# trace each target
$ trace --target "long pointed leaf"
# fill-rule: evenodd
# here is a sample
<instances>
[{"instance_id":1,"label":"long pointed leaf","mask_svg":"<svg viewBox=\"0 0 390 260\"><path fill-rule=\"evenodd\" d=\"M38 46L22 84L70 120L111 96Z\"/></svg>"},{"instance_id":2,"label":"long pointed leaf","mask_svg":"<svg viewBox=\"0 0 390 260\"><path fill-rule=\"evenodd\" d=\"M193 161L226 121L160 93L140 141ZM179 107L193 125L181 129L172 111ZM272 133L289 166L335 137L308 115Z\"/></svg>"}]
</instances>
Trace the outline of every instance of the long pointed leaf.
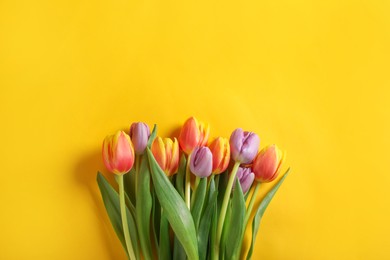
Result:
<instances>
[{"instance_id":1,"label":"long pointed leaf","mask_svg":"<svg viewBox=\"0 0 390 260\"><path fill-rule=\"evenodd\" d=\"M140 241L141 246L143 255L145 259L151 259L152 255L152 249L150 235L150 224L152 205L152 197L150 191L150 173L148 161L148 156L143 156L140 168L138 179L138 183L136 199L137 203L136 204L136 216Z\"/></svg>"},{"instance_id":2,"label":"long pointed leaf","mask_svg":"<svg viewBox=\"0 0 390 260\"><path fill-rule=\"evenodd\" d=\"M175 183L176 189L184 200L185 195L184 192L184 179L186 168L186 159L184 153L181 157L179 167L178 172L176 175L176 181Z\"/></svg>"},{"instance_id":3,"label":"long pointed leaf","mask_svg":"<svg viewBox=\"0 0 390 260\"><path fill-rule=\"evenodd\" d=\"M245 212L246 212L244 196L238 179L236 179L236 183L235 187L233 191L232 204L232 214L230 220L230 225L228 229L228 237L226 247L226 259L238 259L240 251L241 241L241 236L244 224Z\"/></svg>"},{"instance_id":4,"label":"long pointed leaf","mask_svg":"<svg viewBox=\"0 0 390 260\"><path fill-rule=\"evenodd\" d=\"M216 208L216 202L218 193L215 189L214 179L211 179L211 181L209 189L209 195L207 199L207 204L201 219L200 224L198 230L198 237L199 255L201 260L205 260L207 255L207 248L209 240L209 235L213 218L214 211Z\"/></svg>"},{"instance_id":5,"label":"long pointed leaf","mask_svg":"<svg viewBox=\"0 0 390 260\"><path fill-rule=\"evenodd\" d=\"M226 254L226 249L229 231L229 227L232 223L231 224L232 208L232 204L231 200L230 200L227 208L224 225L223 224L223 229L221 238L220 247L220 259L224 259ZM228 260L230 260L229 258Z\"/></svg>"},{"instance_id":6,"label":"long pointed leaf","mask_svg":"<svg viewBox=\"0 0 390 260\"><path fill-rule=\"evenodd\" d=\"M159 246L159 250L158 254L159 256L159 260L168 260L172 259L171 254L169 232L169 223L165 216L164 211L161 214L160 233L160 237L159 242L160 240Z\"/></svg>"},{"instance_id":7,"label":"long pointed leaf","mask_svg":"<svg viewBox=\"0 0 390 260\"><path fill-rule=\"evenodd\" d=\"M152 131L150 135L147 143L147 147L151 148L151 146L157 134L157 126L155 123Z\"/></svg>"},{"instance_id":8,"label":"long pointed leaf","mask_svg":"<svg viewBox=\"0 0 390 260\"><path fill-rule=\"evenodd\" d=\"M184 249L177 237L178 236L174 235L174 239L173 256L172 260L185 260L186 258L186 254Z\"/></svg>"},{"instance_id":9,"label":"long pointed leaf","mask_svg":"<svg viewBox=\"0 0 390 260\"><path fill-rule=\"evenodd\" d=\"M150 167L152 174L153 184L159 201L174 232L184 248L189 259L192 260L199 260L195 226L191 214L180 195L176 190L158 164L149 148L147 148L147 152L149 160Z\"/></svg>"},{"instance_id":10,"label":"long pointed leaf","mask_svg":"<svg viewBox=\"0 0 390 260\"><path fill-rule=\"evenodd\" d=\"M248 252L246 260L247 259L251 259L256 238L260 223L262 217L267 207L276 193L279 188L287 176L289 172L289 168L284 175L273 188L269 191L261 202L257 210L252 223L252 238L250 248Z\"/></svg>"},{"instance_id":11,"label":"long pointed leaf","mask_svg":"<svg viewBox=\"0 0 390 260\"><path fill-rule=\"evenodd\" d=\"M153 222L152 231L153 235L152 239L154 239L154 244L158 249L159 242L159 238L161 213L161 207L155 193L153 187L152 190L152 199L153 203L152 212Z\"/></svg>"},{"instance_id":12,"label":"long pointed leaf","mask_svg":"<svg viewBox=\"0 0 390 260\"><path fill-rule=\"evenodd\" d=\"M193 195L194 201L193 205L191 207L191 214L192 214L196 230L198 230L199 223L202 212L203 207L206 194L207 182L207 178L201 178L198 186L196 190Z\"/></svg>"},{"instance_id":13,"label":"long pointed leaf","mask_svg":"<svg viewBox=\"0 0 390 260\"><path fill-rule=\"evenodd\" d=\"M135 186L135 167L133 167L128 173L123 176L124 182L124 186L126 195L127 195L130 200L132 204L132 205L136 205L136 201Z\"/></svg>"},{"instance_id":14,"label":"long pointed leaf","mask_svg":"<svg viewBox=\"0 0 390 260\"><path fill-rule=\"evenodd\" d=\"M104 204L112 225L125 251L127 251L124 237L121 217L120 210L119 195L99 171L97 175L97 180L99 188L100 189ZM136 225L133 216L126 206L126 215L128 223L130 236L135 253L136 257L139 258L138 237Z\"/></svg>"}]
</instances>

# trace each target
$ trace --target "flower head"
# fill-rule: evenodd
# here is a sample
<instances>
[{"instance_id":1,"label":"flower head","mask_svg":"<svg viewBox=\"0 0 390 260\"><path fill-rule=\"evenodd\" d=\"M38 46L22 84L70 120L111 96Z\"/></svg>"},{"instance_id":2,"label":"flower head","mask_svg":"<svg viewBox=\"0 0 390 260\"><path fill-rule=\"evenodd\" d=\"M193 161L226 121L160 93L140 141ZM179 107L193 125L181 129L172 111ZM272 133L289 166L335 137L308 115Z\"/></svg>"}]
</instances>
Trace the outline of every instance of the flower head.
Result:
<instances>
[{"instance_id":1,"label":"flower head","mask_svg":"<svg viewBox=\"0 0 390 260\"><path fill-rule=\"evenodd\" d=\"M114 135L110 135L105 138L103 142L102 151L103 160L106 167L110 172L120 175L124 174L130 171L134 163L134 151L132 143L129 136L123 131L119 131Z\"/></svg>"},{"instance_id":2,"label":"flower head","mask_svg":"<svg viewBox=\"0 0 390 260\"><path fill-rule=\"evenodd\" d=\"M179 143L182 150L188 155L193 151L195 147L199 146L203 146L207 144L209 135L209 125L202 122L198 122L198 120L194 117L189 117L184 124L181 129L179 136Z\"/></svg>"},{"instance_id":3,"label":"flower head","mask_svg":"<svg viewBox=\"0 0 390 260\"><path fill-rule=\"evenodd\" d=\"M254 180L255 176L251 169L252 168L245 168L239 167L237 173L236 178L238 179L241 186L241 188L244 194L250 189ZM234 184L235 186L235 183Z\"/></svg>"},{"instance_id":4,"label":"flower head","mask_svg":"<svg viewBox=\"0 0 390 260\"><path fill-rule=\"evenodd\" d=\"M279 148L275 145L271 145L262 149L256 157L253 163L253 171L255 175L255 179L260 182L270 182L274 180L278 176L282 163L284 159L284 155Z\"/></svg>"},{"instance_id":5,"label":"flower head","mask_svg":"<svg viewBox=\"0 0 390 260\"><path fill-rule=\"evenodd\" d=\"M213 159L212 173L217 174L219 174L225 171L229 164L230 158L230 147L228 139L222 137L218 137L208 146L211 151Z\"/></svg>"},{"instance_id":6,"label":"flower head","mask_svg":"<svg viewBox=\"0 0 390 260\"><path fill-rule=\"evenodd\" d=\"M240 128L234 130L230 138L231 155L234 161L242 163L249 163L253 160L257 153L260 142L258 135L252 132L244 131Z\"/></svg>"},{"instance_id":7,"label":"flower head","mask_svg":"<svg viewBox=\"0 0 390 260\"><path fill-rule=\"evenodd\" d=\"M177 173L179 162L179 147L178 142L175 137L173 141L169 138L165 138L157 137L154 141L151 147L151 150L156 160L161 168L166 174L167 176L171 176Z\"/></svg>"},{"instance_id":8,"label":"flower head","mask_svg":"<svg viewBox=\"0 0 390 260\"><path fill-rule=\"evenodd\" d=\"M204 146L203 147L199 147L195 148L191 154L190 161L190 169L192 173L199 177L207 177L211 175L212 169L212 154L209 148Z\"/></svg>"},{"instance_id":9,"label":"flower head","mask_svg":"<svg viewBox=\"0 0 390 260\"><path fill-rule=\"evenodd\" d=\"M134 123L131 125L129 134L131 139L134 146L135 153L138 155L143 154L146 148L149 136L150 136L150 130L148 125L142 122L136 122L138 123Z\"/></svg>"}]
</instances>

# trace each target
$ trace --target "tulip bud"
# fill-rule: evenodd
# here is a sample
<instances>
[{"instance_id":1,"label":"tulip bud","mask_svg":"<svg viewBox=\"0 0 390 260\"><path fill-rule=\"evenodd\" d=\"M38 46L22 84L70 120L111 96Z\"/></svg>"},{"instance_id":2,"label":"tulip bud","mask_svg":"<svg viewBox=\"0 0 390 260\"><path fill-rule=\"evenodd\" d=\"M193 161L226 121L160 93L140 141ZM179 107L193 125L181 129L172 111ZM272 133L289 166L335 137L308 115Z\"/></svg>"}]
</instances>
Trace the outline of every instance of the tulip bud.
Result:
<instances>
[{"instance_id":1,"label":"tulip bud","mask_svg":"<svg viewBox=\"0 0 390 260\"><path fill-rule=\"evenodd\" d=\"M179 136L179 143L182 150L188 155L193 151L195 147L199 146L203 146L207 144L209 135L209 125L198 121L195 117L190 117L184 124L181 129Z\"/></svg>"},{"instance_id":2,"label":"tulip bud","mask_svg":"<svg viewBox=\"0 0 390 260\"><path fill-rule=\"evenodd\" d=\"M210 176L212 171L212 154L209 148L204 146L203 147L199 147L195 148L193 152L191 154L190 165L190 169L192 173L201 178Z\"/></svg>"},{"instance_id":3,"label":"tulip bud","mask_svg":"<svg viewBox=\"0 0 390 260\"><path fill-rule=\"evenodd\" d=\"M255 179L260 182L270 182L274 180L278 176L280 168L284 158L284 156L280 149L275 145L271 145L262 149L256 157L253 163L253 171L255 175Z\"/></svg>"},{"instance_id":4,"label":"tulip bud","mask_svg":"<svg viewBox=\"0 0 390 260\"><path fill-rule=\"evenodd\" d=\"M150 136L150 130L148 125L142 122L136 122L138 123L134 123L131 125L129 134L131 139L134 146L135 153L138 155L143 154L146 148L149 136Z\"/></svg>"},{"instance_id":5,"label":"tulip bud","mask_svg":"<svg viewBox=\"0 0 390 260\"><path fill-rule=\"evenodd\" d=\"M230 144L232 157L234 161L242 163L250 163L255 157L257 153L260 142L258 135L252 132L244 131L240 128L234 130L230 138Z\"/></svg>"},{"instance_id":6,"label":"tulip bud","mask_svg":"<svg viewBox=\"0 0 390 260\"><path fill-rule=\"evenodd\" d=\"M230 148L229 141L225 138L221 137L217 137L209 146L209 147L211 151L213 160L212 173L215 174L219 174L225 171L229 164L230 158Z\"/></svg>"},{"instance_id":7,"label":"tulip bud","mask_svg":"<svg viewBox=\"0 0 390 260\"><path fill-rule=\"evenodd\" d=\"M254 180L255 176L251 169L249 168L245 168L239 167L238 171L237 172L236 179L238 178L242 190L244 195L248 190L249 190ZM237 182L234 182L234 186L235 184Z\"/></svg>"},{"instance_id":8,"label":"tulip bud","mask_svg":"<svg viewBox=\"0 0 390 260\"><path fill-rule=\"evenodd\" d=\"M134 151L132 143L129 136L123 131L118 131L115 135L111 135L106 137L103 142L102 151L103 160L106 167L110 172L120 175L124 174L131 170L134 163Z\"/></svg>"},{"instance_id":9,"label":"tulip bud","mask_svg":"<svg viewBox=\"0 0 390 260\"><path fill-rule=\"evenodd\" d=\"M179 162L179 147L178 142L175 137L173 142L171 138L166 138L162 139L161 137L157 137L154 141L151 147L151 150L156 160L161 168L166 174L167 176L171 176L177 173Z\"/></svg>"}]
</instances>

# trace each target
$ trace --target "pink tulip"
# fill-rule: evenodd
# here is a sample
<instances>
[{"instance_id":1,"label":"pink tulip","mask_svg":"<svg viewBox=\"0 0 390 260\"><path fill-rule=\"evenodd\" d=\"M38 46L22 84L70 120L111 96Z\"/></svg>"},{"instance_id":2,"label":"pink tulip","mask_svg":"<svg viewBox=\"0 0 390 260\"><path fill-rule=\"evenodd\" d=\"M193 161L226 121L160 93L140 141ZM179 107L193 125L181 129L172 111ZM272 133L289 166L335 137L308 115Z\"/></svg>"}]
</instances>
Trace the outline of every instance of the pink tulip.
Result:
<instances>
[{"instance_id":1,"label":"pink tulip","mask_svg":"<svg viewBox=\"0 0 390 260\"><path fill-rule=\"evenodd\" d=\"M150 130L148 125L142 122L136 122L138 123L134 123L131 125L129 134L131 139L134 146L135 153L138 155L143 154L146 148L147 144L150 134Z\"/></svg>"},{"instance_id":2,"label":"pink tulip","mask_svg":"<svg viewBox=\"0 0 390 260\"><path fill-rule=\"evenodd\" d=\"M190 168L191 172L197 176L202 178L210 176L212 171L212 154L209 148L204 146L203 147L199 147L195 148L193 152L191 153Z\"/></svg>"},{"instance_id":3,"label":"pink tulip","mask_svg":"<svg viewBox=\"0 0 390 260\"><path fill-rule=\"evenodd\" d=\"M260 142L258 135L252 132L243 131L240 127L239 129L234 130L230 138L231 155L234 161L246 164L251 162L255 157L257 153Z\"/></svg>"},{"instance_id":4,"label":"pink tulip","mask_svg":"<svg viewBox=\"0 0 390 260\"><path fill-rule=\"evenodd\" d=\"M238 171L237 172L236 179L238 178L242 190L244 194L250 189L254 180L255 176L251 169L252 168L245 168L239 167ZM234 184L235 185L236 182L234 182ZM233 189L234 187L233 185Z\"/></svg>"},{"instance_id":5,"label":"pink tulip","mask_svg":"<svg viewBox=\"0 0 390 260\"><path fill-rule=\"evenodd\" d=\"M102 151L103 160L106 167L110 172L120 175L122 175L130 171L134 163L134 151L132 143L129 136L123 131L118 131L115 135L111 135L106 137L103 142Z\"/></svg>"}]
</instances>

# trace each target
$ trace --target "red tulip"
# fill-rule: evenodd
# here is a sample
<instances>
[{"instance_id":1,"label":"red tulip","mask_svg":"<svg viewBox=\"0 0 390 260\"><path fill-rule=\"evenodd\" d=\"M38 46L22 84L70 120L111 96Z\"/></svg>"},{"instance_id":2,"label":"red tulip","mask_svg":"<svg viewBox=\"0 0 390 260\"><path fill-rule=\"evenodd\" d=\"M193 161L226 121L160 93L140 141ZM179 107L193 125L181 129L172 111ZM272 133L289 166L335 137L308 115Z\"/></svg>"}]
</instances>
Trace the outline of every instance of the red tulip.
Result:
<instances>
[{"instance_id":1,"label":"red tulip","mask_svg":"<svg viewBox=\"0 0 390 260\"><path fill-rule=\"evenodd\" d=\"M279 148L275 145L270 145L270 146L263 148L259 153L254 160L253 164L252 169L255 175L255 179L260 182L270 182L274 180L278 176L282 163L284 159L284 155Z\"/></svg>"},{"instance_id":2,"label":"red tulip","mask_svg":"<svg viewBox=\"0 0 390 260\"><path fill-rule=\"evenodd\" d=\"M205 146L207 144L209 135L209 127L207 124L200 122L199 123L195 117L190 117L184 124L180 132L179 139L179 143L182 150L188 155L193 151L195 147Z\"/></svg>"}]
</instances>

